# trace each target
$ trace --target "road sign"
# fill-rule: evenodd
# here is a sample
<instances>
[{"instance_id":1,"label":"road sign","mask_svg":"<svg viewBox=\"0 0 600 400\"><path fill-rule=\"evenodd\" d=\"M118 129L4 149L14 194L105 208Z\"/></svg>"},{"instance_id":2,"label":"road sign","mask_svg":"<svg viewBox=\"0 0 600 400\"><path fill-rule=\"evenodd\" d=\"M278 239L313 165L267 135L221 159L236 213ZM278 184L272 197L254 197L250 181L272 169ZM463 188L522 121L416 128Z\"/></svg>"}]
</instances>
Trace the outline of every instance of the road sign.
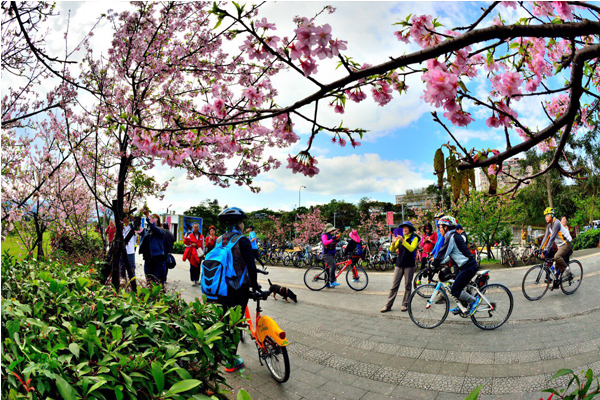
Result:
<instances>
[{"instance_id":1,"label":"road sign","mask_svg":"<svg viewBox=\"0 0 600 400\"><path fill-rule=\"evenodd\" d=\"M393 225L393 212L387 212L386 215L386 219L387 225Z\"/></svg>"}]
</instances>

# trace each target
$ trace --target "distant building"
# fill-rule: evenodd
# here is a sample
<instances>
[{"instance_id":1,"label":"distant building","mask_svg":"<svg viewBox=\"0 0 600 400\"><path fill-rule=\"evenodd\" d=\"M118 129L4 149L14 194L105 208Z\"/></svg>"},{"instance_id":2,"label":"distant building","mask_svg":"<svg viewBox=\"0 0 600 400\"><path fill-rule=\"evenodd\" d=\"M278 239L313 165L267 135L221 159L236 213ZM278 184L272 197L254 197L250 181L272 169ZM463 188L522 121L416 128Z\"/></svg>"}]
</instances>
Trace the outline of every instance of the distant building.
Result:
<instances>
[{"instance_id":1,"label":"distant building","mask_svg":"<svg viewBox=\"0 0 600 400\"><path fill-rule=\"evenodd\" d=\"M423 208L428 200L435 202L434 196L427 194L425 187L420 189L410 189L406 191L406 194L398 195L395 196L396 200L396 205L405 205L406 207Z\"/></svg>"},{"instance_id":2,"label":"distant building","mask_svg":"<svg viewBox=\"0 0 600 400\"><path fill-rule=\"evenodd\" d=\"M511 158L503 162L502 171L506 173L501 173L498 176L498 187L507 186L513 186L516 182L515 178L522 178L532 173L532 168L528 167L524 170L520 166L518 162L522 160L518 158ZM480 167L475 170L475 183L477 191L487 191L489 187L489 180ZM507 173L511 175L510 176L506 174Z\"/></svg>"}]
</instances>

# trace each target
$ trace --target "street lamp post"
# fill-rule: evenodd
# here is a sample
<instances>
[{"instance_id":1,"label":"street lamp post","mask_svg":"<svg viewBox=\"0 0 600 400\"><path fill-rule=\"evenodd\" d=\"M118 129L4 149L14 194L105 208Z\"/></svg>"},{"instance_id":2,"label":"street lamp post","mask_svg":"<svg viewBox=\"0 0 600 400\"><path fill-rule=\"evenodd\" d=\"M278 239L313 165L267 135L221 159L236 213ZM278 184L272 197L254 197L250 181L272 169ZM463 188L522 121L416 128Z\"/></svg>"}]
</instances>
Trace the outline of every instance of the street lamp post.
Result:
<instances>
[{"instance_id":1,"label":"street lamp post","mask_svg":"<svg viewBox=\"0 0 600 400\"><path fill-rule=\"evenodd\" d=\"M301 202L301 190L302 188L306 188L305 186L301 186L299 189L299 199L298 208L300 208Z\"/></svg>"}]
</instances>

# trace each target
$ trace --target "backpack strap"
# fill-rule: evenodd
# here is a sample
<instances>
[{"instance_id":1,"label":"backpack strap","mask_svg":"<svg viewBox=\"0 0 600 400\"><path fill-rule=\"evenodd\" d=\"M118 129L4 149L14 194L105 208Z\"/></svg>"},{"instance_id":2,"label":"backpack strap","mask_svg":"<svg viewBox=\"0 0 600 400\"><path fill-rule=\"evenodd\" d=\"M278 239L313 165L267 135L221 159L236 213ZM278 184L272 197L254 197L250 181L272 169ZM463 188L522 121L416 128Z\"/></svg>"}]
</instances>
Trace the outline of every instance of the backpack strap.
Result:
<instances>
[{"instance_id":1,"label":"backpack strap","mask_svg":"<svg viewBox=\"0 0 600 400\"><path fill-rule=\"evenodd\" d=\"M240 238L241 240L242 235L238 234L235 234L230 238L228 243L226 246L227 249L231 250L239 240Z\"/></svg>"}]
</instances>

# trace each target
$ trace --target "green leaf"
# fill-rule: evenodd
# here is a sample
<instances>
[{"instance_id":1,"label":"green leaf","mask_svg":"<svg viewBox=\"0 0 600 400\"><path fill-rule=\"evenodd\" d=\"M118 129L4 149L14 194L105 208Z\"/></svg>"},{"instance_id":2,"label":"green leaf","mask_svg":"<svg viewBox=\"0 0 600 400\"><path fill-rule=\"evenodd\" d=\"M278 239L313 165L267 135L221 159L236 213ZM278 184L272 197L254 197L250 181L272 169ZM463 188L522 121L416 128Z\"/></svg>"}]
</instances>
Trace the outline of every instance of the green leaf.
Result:
<instances>
[{"instance_id":1,"label":"green leaf","mask_svg":"<svg viewBox=\"0 0 600 400\"><path fill-rule=\"evenodd\" d=\"M107 381L106 380L102 380L93 385L87 393L86 396L90 397L89 396L89 394L103 385L107 383Z\"/></svg>"},{"instance_id":2,"label":"green leaf","mask_svg":"<svg viewBox=\"0 0 600 400\"><path fill-rule=\"evenodd\" d=\"M116 325L112 328L111 332L113 339L116 343L120 342L120 341L122 338L122 328L120 325Z\"/></svg>"},{"instance_id":3,"label":"green leaf","mask_svg":"<svg viewBox=\"0 0 600 400\"><path fill-rule=\"evenodd\" d=\"M151 371L158 389L159 394L163 392L164 386L165 377L161 367L157 362L153 362L151 366Z\"/></svg>"},{"instance_id":4,"label":"green leaf","mask_svg":"<svg viewBox=\"0 0 600 400\"><path fill-rule=\"evenodd\" d=\"M20 330L20 324L18 321L14 320L11 320L6 323L6 327L9 333L9 337L12 337L14 333L19 332Z\"/></svg>"},{"instance_id":5,"label":"green leaf","mask_svg":"<svg viewBox=\"0 0 600 400\"><path fill-rule=\"evenodd\" d=\"M469 393L465 399L466 400L474 400L478 399L478 395L479 395L481 388L482 390L483 385L480 385L475 388Z\"/></svg>"},{"instance_id":6,"label":"green leaf","mask_svg":"<svg viewBox=\"0 0 600 400\"><path fill-rule=\"evenodd\" d=\"M56 378L55 376L57 386L60 393L65 400L73 400L77 399L75 390L74 389L69 383L60 376L56 375Z\"/></svg>"},{"instance_id":7,"label":"green leaf","mask_svg":"<svg viewBox=\"0 0 600 400\"><path fill-rule=\"evenodd\" d=\"M52 276L49 272L45 271L42 271L39 276L40 278L41 279L47 282L51 282L53 279L52 280Z\"/></svg>"},{"instance_id":8,"label":"green leaf","mask_svg":"<svg viewBox=\"0 0 600 400\"><path fill-rule=\"evenodd\" d=\"M79 358L80 352L80 348L77 343L72 343L69 345L69 349L74 356L75 354L75 357Z\"/></svg>"},{"instance_id":9,"label":"green leaf","mask_svg":"<svg viewBox=\"0 0 600 400\"><path fill-rule=\"evenodd\" d=\"M561 377L568 374L573 374L573 371L569 369L562 369L560 370L554 374L551 380Z\"/></svg>"},{"instance_id":10,"label":"green leaf","mask_svg":"<svg viewBox=\"0 0 600 400\"><path fill-rule=\"evenodd\" d=\"M250 395L245 390L241 389L240 390L237 395L237 400L252 400Z\"/></svg>"},{"instance_id":11,"label":"green leaf","mask_svg":"<svg viewBox=\"0 0 600 400\"><path fill-rule=\"evenodd\" d=\"M166 394L167 397L171 395L183 392L188 391L200 385L201 381L193 379L189 379L187 380L183 380L176 383L170 388Z\"/></svg>"}]
</instances>

